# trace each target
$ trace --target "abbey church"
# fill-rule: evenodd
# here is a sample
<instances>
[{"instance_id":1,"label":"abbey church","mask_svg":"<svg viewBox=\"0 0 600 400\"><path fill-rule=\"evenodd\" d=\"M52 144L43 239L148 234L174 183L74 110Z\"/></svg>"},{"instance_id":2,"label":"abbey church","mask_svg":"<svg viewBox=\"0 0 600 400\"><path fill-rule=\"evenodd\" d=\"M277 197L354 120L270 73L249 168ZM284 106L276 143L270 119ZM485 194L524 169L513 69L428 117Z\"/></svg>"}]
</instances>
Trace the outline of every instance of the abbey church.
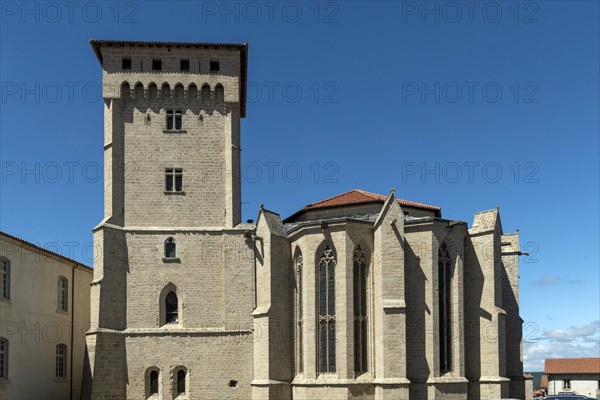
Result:
<instances>
[{"instance_id":1,"label":"abbey church","mask_svg":"<svg viewBox=\"0 0 600 400\"><path fill-rule=\"evenodd\" d=\"M257 399L487 400L505 398L525 399L522 359L522 321L519 315L519 234L503 232L498 208L475 213L471 224L444 216L440 207L407 200L411 195L401 190L378 194L356 189L301 207L295 214L282 218L265 197L255 222L241 223L240 118L246 118L247 44L144 42L94 40L90 42L102 69L104 108L105 217L94 229L95 260L91 290L91 328L86 335L87 352L82 391L83 398L97 400L146 399Z\"/></svg>"}]
</instances>

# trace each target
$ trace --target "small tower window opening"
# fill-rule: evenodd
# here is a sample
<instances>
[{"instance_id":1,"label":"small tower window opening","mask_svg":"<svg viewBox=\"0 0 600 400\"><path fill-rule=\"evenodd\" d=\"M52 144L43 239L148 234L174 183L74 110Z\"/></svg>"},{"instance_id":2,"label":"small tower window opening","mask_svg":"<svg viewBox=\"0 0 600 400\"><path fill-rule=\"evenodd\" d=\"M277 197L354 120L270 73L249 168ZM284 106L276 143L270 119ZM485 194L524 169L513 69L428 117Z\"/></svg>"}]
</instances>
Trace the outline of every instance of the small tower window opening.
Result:
<instances>
[{"instance_id":1,"label":"small tower window opening","mask_svg":"<svg viewBox=\"0 0 600 400\"><path fill-rule=\"evenodd\" d=\"M317 294L318 300L318 329L317 333L318 355L318 372L323 373L336 373L336 322L335 299L335 275L336 257L334 249L330 245L326 245L319 258L318 263L318 290Z\"/></svg>"},{"instance_id":2,"label":"small tower window opening","mask_svg":"<svg viewBox=\"0 0 600 400\"><path fill-rule=\"evenodd\" d=\"M178 300L177 295L173 292L169 292L166 297L165 301L166 319L166 324L175 324L179 322L178 317Z\"/></svg>"},{"instance_id":3,"label":"small tower window opening","mask_svg":"<svg viewBox=\"0 0 600 400\"><path fill-rule=\"evenodd\" d=\"M0 299L5 299L5 300L10 298L10 262L4 258L0 258Z\"/></svg>"},{"instance_id":4,"label":"small tower window opening","mask_svg":"<svg viewBox=\"0 0 600 400\"><path fill-rule=\"evenodd\" d=\"M58 277L58 309L61 311L68 311L68 280L64 277Z\"/></svg>"},{"instance_id":5,"label":"small tower window opening","mask_svg":"<svg viewBox=\"0 0 600 400\"><path fill-rule=\"evenodd\" d=\"M176 256L176 243L174 238L173 237L169 237L165 242L165 257L168 258L175 258Z\"/></svg>"},{"instance_id":6,"label":"small tower window opening","mask_svg":"<svg viewBox=\"0 0 600 400\"><path fill-rule=\"evenodd\" d=\"M182 110L167 110L166 115L167 115L166 124L166 129L169 130L182 130Z\"/></svg>"},{"instance_id":7,"label":"small tower window opening","mask_svg":"<svg viewBox=\"0 0 600 400\"><path fill-rule=\"evenodd\" d=\"M367 372L367 305L367 266L366 257L364 252L359 244L354 251L353 270L354 324L354 369L356 373L362 373Z\"/></svg>"},{"instance_id":8,"label":"small tower window opening","mask_svg":"<svg viewBox=\"0 0 600 400\"><path fill-rule=\"evenodd\" d=\"M182 183L183 175L182 168L167 168L165 171L165 190L168 192L182 192L183 188L182 187Z\"/></svg>"},{"instance_id":9,"label":"small tower window opening","mask_svg":"<svg viewBox=\"0 0 600 400\"><path fill-rule=\"evenodd\" d=\"M151 395L158 394L159 380L159 375L158 371L154 370L150 372L150 382L149 394Z\"/></svg>"},{"instance_id":10,"label":"small tower window opening","mask_svg":"<svg viewBox=\"0 0 600 400\"><path fill-rule=\"evenodd\" d=\"M0 379L7 379L8 377L8 340L3 338L0 338Z\"/></svg>"},{"instance_id":11,"label":"small tower window opening","mask_svg":"<svg viewBox=\"0 0 600 400\"><path fill-rule=\"evenodd\" d=\"M220 70L220 62L216 60L211 60L210 63L210 72L219 72Z\"/></svg>"},{"instance_id":12,"label":"small tower window opening","mask_svg":"<svg viewBox=\"0 0 600 400\"><path fill-rule=\"evenodd\" d=\"M123 58L122 61L122 70L131 70L132 62L131 63L131 58Z\"/></svg>"},{"instance_id":13,"label":"small tower window opening","mask_svg":"<svg viewBox=\"0 0 600 400\"><path fill-rule=\"evenodd\" d=\"M152 62L152 70L155 71L161 71L162 69L162 60L160 59L153 59Z\"/></svg>"},{"instance_id":14,"label":"small tower window opening","mask_svg":"<svg viewBox=\"0 0 600 400\"><path fill-rule=\"evenodd\" d=\"M176 394L178 395L187 393L186 392L186 374L185 370L181 369L177 372L177 381Z\"/></svg>"},{"instance_id":15,"label":"small tower window opening","mask_svg":"<svg viewBox=\"0 0 600 400\"><path fill-rule=\"evenodd\" d=\"M62 344L58 344L56 347L56 365L55 378L66 378L66 365L67 349L66 345Z\"/></svg>"},{"instance_id":16,"label":"small tower window opening","mask_svg":"<svg viewBox=\"0 0 600 400\"><path fill-rule=\"evenodd\" d=\"M190 69L190 63L189 59L181 59L180 62L180 70L183 71L189 71Z\"/></svg>"},{"instance_id":17,"label":"small tower window opening","mask_svg":"<svg viewBox=\"0 0 600 400\"><path fill-rule=\"evenodd\" d=\"M444 374L452 370L451 345L451 282L452 275L451 266L451 257L445 241L440 247L438 254L438 302L439 324L439 349L440 373Z\"/></svg>"}]
</instances>

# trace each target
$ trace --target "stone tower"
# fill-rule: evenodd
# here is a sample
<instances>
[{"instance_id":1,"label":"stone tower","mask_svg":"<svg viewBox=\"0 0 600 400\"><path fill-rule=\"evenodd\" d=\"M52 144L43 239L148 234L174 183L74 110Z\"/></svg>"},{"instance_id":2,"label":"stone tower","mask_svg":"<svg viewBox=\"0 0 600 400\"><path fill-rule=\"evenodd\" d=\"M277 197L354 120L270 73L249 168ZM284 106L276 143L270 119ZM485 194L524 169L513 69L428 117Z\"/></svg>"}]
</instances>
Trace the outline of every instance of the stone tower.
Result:
<instances>
[{"instance_id":1,"label":"stone tower","mask_svg":"<svg viewBox=\"0 0 600 400\"><path fill-rule=\"evenodd\" d=\"M83 391L83 398L105 399L250 397L253 364L252 313L255 306L253 269L254 261L250 236L253 226L241 224L240 141L240 118L245 117L247 44L140 42L92 40L91 45L102 67L104 108L105 217L93 231L95 248L94 279L91 289L91 327L87 336L89 369Z\"/></svg>"}]
</instances>

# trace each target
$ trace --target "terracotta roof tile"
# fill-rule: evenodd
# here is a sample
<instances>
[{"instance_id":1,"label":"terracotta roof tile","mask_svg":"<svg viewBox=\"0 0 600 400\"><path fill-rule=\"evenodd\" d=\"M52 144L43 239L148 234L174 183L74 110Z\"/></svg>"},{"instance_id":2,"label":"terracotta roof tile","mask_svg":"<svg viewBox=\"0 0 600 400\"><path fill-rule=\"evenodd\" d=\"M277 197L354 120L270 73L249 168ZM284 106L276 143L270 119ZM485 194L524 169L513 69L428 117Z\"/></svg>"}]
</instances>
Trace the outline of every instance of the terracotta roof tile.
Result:
<instances>
[{"instance_id":1,"label":"terracotta roof tile","mask_svg":"<svg viewBox=\"0 0 600 400\"><path fill-rule=\"evenodd\" d=\"M355 189L332 197L315 203L310 204L304 207L304 210L311 210L331 207L378 202L383 202L388 197L383 195L373 193L359 189ZM416 202L401 199L397 199L399 204L407 207L411 207L430 210L439 212L442 209L439 207Z\"/></svg>"},{"instance_id":2,"label":"terracotta roof tile","mask_svg":"<svg viewBox=\"0 0 600 400\"><path fill-rule=\"evenodd\" d=\"M548 374L573 373L600 373L600 358L565 358L561 359L545 359L545 373Z\"/></svg>"}]
</instances>

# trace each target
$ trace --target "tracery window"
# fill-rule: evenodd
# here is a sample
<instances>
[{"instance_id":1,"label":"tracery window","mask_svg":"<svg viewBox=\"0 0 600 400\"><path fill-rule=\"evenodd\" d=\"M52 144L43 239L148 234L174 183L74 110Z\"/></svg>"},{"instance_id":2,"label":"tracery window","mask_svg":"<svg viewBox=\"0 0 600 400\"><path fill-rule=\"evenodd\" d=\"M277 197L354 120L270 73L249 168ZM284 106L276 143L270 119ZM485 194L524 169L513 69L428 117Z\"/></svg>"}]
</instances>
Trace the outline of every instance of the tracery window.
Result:
<instances>
[{"instance_id":1,"label":"tracery window","mask_svg":"<svg viewBox=\"0 0 600 400\"><path fill-rule=\"evenodd\" d=\"M335 289L335 275L336 257L335 250L327 243L319 258L318 267L318 294L317 292L319 310L318 317L318 358L319 362L318 369L319 373L332 373L336 372L336 350L335 346L336 336Z\"/></svg>"},{"instance_id":2,"label":"tracery window","mask_svg":"<svg viewBox=\"0 0 600 400\"><path fill-rule=\"evenodd\" d=\"M450 252L445 242L440 247L438 254L438 284L439 328L439 347L440 373L444 374L451 371L451 288L451 280L452 276Z\"/></svg>"},{"instance_id":3,"label":"tracery window","mask_svg":"<svg viewBox=\"0 0 600 400\"><path fill-rule=\"evenodd\" d=\"M297 364L297 372L299 373L303 372L303 335L302 331L303 325L303 310L302 306L303 296L302 273L303 269L303 261L302 254L299 250L295 260L295 271L296 277L295 282L296 328L296 342Z\"/></svg>"},{"instance_id":4,"label":"tracery window","mask_svg":"<svg viewBox=\"0 0 600 400\"><path fill-rule=\"evenodd\" d=\"M367 372L367 302L367 258L362 248L359 244L355 249L353 257L353 282L354 314L354 369L356 373L362 373Z\"/></svg>"}]
</instances>

